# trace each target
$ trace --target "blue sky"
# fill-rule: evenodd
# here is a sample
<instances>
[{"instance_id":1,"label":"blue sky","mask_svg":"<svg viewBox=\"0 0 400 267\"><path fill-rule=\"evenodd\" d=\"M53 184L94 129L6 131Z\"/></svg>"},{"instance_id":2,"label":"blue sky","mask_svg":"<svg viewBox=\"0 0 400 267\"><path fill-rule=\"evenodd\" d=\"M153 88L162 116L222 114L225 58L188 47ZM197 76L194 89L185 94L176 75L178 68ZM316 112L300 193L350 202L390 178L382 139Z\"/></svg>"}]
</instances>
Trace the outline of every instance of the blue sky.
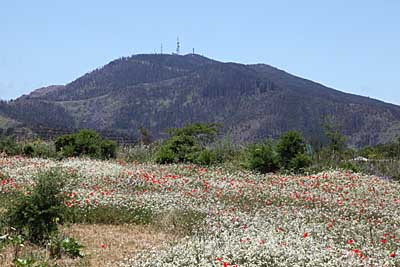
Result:
<instances>
[{"instance_id":1,"label":"blue sky","mask_svg":"<svg viewBox=\"0 0 400 267\"><path fill-rule=\"evenodd\" d=\"M219 60L246 63L267 63L302 77L316 81L343 91L368 96L400 105L400 0L332 0L328 1L314 0L244 1L226 0L179 1L175 0L165 1L81 0L55 1L5 0L0 2L0 98L7 99L14 98L46 85L68 83L85 73L103 65L116 58L134 54L159 52L162 42L165 52L172 52L175 48L177 35L181 40L183 53L189 53L194 47L197 53Z\"/></svg>"}]
</instances>

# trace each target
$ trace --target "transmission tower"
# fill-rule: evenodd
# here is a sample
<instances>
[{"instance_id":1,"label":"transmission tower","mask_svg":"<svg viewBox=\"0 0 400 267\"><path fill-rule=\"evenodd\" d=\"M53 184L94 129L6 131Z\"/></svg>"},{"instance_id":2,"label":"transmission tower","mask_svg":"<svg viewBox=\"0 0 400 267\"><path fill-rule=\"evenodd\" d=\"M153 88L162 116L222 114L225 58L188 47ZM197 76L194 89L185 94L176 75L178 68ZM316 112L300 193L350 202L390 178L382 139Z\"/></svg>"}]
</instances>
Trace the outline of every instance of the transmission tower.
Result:
<instances>
[{"instance_id":1,"label":"transmission tower","mask_svg":"<svg viewBox=\"0 0 400 267\"><path fill-rule=\"evenodd\" d=\"M180 53L180 46L179 35L177 38L177 43L176 54L179 55Z\"/></svg>"}]
</instances>

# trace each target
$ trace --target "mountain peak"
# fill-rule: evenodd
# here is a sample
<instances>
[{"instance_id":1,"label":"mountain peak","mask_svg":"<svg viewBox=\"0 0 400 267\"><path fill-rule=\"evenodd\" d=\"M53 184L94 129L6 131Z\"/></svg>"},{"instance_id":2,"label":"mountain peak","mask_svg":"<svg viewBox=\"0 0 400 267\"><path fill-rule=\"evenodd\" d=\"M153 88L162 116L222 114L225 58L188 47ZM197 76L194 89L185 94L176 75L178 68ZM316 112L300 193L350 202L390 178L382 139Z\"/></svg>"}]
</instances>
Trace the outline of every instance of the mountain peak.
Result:
<instances>
[{"instance_id":1,"label":"mountain peak","mask_svg":"<svg viewBox=\"0 0 400 267\"><path fill-rule=\"evenodd\" d=\"M155 137L161 137L167 128L182 126L187 123L200 122L209 122L220 123L224 125L223 131L230 134L236 142L248 142L277 136L289 130L299 130L310 140L323 138L322 123L326 116L333 116L342 124L350 144L357 147L391 141L400 131L400 107L360 96L344 93L306 79L292 75L275 67L263 64L248 65L236 63L224 63L196 54L179 55L173 54L140 54L117 59L80 77L74 81L64 86L53 86L41 88L12 102L0 104L0 112L8 117L32 126L40 125L48 127L93 128L134 136L138 134L137 129L141 126L148 128Z\"/></svg>"}]
</instances>

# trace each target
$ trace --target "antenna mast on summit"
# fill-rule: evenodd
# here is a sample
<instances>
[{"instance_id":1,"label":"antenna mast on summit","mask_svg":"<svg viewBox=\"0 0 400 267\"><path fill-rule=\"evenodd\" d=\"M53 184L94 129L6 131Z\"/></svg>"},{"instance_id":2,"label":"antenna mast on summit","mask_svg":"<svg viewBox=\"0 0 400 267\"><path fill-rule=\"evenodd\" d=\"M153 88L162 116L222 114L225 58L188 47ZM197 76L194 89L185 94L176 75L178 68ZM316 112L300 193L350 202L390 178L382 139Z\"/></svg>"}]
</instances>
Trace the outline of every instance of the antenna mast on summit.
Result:
<instances>
[{"instance_id":1,"label":"antenna mast on summit","mask_svg":"<svg viewBox=\"0 0 400 267\"><path fill-rule=\"evenodd\" d=\"M177 38L177 43L176 54L179 55L180 53L180 46L179 35Z\"/></svg>"},{"instance_id":2,"label":"antenna mast on summit","mask_svg":"<svg viewBox=\"0 0 400 267\"><path fill-rule=\"evenodd\" d=\"M162 56L163 53L163 44L161 42L161 45L160 50Z\"/></svg>"}]
</instances>

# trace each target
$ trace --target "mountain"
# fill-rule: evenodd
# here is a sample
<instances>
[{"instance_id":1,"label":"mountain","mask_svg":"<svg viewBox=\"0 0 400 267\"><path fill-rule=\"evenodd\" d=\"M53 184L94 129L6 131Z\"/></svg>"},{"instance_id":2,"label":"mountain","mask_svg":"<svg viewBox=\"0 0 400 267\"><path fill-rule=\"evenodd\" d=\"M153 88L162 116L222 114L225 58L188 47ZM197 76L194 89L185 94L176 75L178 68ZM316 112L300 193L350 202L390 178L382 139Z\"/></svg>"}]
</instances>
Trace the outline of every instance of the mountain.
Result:
<instances>
[{"instance_id":1,"label":"mountain","mask_svg":"<svg viewBox=\"0 0 400 267\"><path fill-rule=\"evenodd\" d=\"M276 137L289 130L299 130L309 139L320 139L323 135L322 124L326 116L331 116L341 123L350 145L357 147L388 142L394 139L400 132L400 107L369 98L341 92L306 79L300 78L268 65L262 64L247 65L234 63L224 63L194 54L176 55L141 54L115 60L104 66L82 76L69 84L51 86L39 89L12 101L0 103L0 116L6 117L32 128L41 127L69 129L91 128L127 136L138 136L138 127L143 126L149 129L156 138L163 137L166 129L194 122L213 122L223 124L223 132L228 133L236 142L244 142L260 140L270 137Z\"/></svg>"}]
</instances>

